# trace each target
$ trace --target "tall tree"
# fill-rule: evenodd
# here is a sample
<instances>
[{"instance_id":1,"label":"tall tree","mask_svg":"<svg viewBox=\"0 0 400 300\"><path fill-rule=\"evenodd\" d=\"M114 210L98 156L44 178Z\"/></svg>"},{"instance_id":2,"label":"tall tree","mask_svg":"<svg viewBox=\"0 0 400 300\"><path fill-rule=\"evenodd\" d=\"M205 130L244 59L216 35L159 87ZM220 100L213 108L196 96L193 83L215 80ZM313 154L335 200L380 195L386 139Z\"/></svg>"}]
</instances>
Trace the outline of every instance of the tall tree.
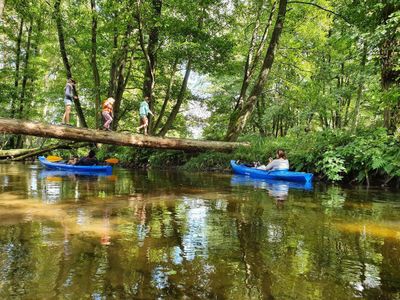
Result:
<instances>
[{"instance_id":1,"label":"tall tree","mask_svg":"<svg viewBox=\"0 0 400 300\"><path fill-rule=\"evenodd\" d=\"M185 73L177 100L166 122L158 134L158 135L163 136L165 136L170 129L178 113L186 94L187 86L189 78L192 69L192 59L193 58L189 57L186 67Z\"/></svg>"},{"instance_id":2,"label":"tall tree","mask_svg":"<svg viewBox=\"0 0 400 300\"><path fill-rule=\"evenodd\" d=\"M63 27L62 20L63 20L61 12L61 0L55 0L54 9L54 13L59 42L60 52L66 73L66 78L72 78L72 72L71 67L69 62L66 48L65 44L65 40ZM88 127L86 121L77 92L76 85L74 85L74 95L77 97L74 97L74 102L78 117L82 127Z\"/></svg>"},{"instance_id":3,"label":"tall tree","mask_svg":"<svg viewBox=\"0 0 400 300\"><path fill-rule=\"evenodd\" d=\"M96 128L99 128L100 124L100 115L99 115L101 103L101 95L100 76L97 61L97 38L98 16L96 6L96 0L90 0L91 8L92 19L91 28L91 63L93 75L94 90L95 98L95 120Z\"/></svg>"},{"instance_id":4,"label":"tall tree","mask_svg":"<svg viewBox=\"0 0 400 300\"><path fill-rule=\"evenodd\" d=\"M286 14L287 0L280 0L279 5L278 14L267 52L266 53L258 78L248 98L243 103L237 113L233 116L233 120L227 130L225 139L229 141L235 141L244 128L256 105L258 98L262 92L273 64L277 47L282 32Z\"/></svg>"},{"instance_id":5,"label":"tall tree","mask_svg":"<svg viewBox=\"0 0 400 300\"><path fill-rule=\"evenodd\" d=\"M155 78L157 59L157 53L159 41L159 20L161 16L162 10L162 0L151 0L151 24L148 30L148 35L149 35L147 44L146 45L144 34L144 24L143 19L141 15L141 1L139 0L138 5L137 19L138 23L140 45L144 55L145 59L145 65L143 87L143 96L149 98L149 104L150 110L154 111L154 96ZM153 126L151 115L149 121L149 132L151 135Z\"/></svg>"}]
</instances>

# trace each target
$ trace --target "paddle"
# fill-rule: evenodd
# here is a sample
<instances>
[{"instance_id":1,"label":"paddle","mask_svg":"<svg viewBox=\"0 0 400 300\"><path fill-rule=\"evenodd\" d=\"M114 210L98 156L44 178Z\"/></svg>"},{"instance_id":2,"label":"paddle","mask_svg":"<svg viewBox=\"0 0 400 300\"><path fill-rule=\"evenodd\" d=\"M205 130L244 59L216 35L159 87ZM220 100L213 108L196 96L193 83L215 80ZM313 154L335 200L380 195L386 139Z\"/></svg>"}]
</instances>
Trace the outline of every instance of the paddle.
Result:
<instances>
[{"instance_id":1,"label":"paddle","mask_svg":"<svg viewBox=\"0 0 400 300\"><path fill-rule=\"evenodd\" d=\"M46 159L50 162L55 162L63 160L63 158L56 156L47 156L47 157Z\"/></svg>"},{"instance_id":2,"label":"paddle","mask_svg":"<svg viewBox=\"0 0 400 300\"><path fill-rule=\"evenodd\" d=\"M63 158L56 156L48 156L46 159L50 162L57 162L63 160ZM119 163L119 160L116 158L109 158L104 161L110 164L115 164Z\"/></svg>"},{"instance_id":3,"label":"paddle","mask_svg":"<svg viewBox=\"0 0 400 300\"><path fill-rule=\"evenodd\" d=\"M116 164L120 162L119 161L117 158L108 158L110 159L106 159L105 162L112 164Z\"/></svg>"}]
</instances>

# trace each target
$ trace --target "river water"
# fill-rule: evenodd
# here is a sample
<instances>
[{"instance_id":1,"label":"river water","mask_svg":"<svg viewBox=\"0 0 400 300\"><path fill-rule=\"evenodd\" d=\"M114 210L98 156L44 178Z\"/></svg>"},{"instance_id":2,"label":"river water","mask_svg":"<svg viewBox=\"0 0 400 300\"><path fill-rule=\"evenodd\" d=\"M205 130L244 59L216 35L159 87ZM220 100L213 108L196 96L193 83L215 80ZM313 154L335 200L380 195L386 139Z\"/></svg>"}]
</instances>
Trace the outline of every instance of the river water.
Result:
<instances>
[{"instance_id":1,"label":"river water","mask_svg":"<svg viewBox=\"0 0 400 300\"><path fill-rule=\"evenodd\" d=\"M85 176L46 171L36 164L0 164L0 299L274 299L400 299L400 193L375 189L356 188L348 189L318 184L307 186L296 184L267 182L226 174L163 172L151 170L144 172L116 169L112 176Z\"/></svg>"}]
</instances>

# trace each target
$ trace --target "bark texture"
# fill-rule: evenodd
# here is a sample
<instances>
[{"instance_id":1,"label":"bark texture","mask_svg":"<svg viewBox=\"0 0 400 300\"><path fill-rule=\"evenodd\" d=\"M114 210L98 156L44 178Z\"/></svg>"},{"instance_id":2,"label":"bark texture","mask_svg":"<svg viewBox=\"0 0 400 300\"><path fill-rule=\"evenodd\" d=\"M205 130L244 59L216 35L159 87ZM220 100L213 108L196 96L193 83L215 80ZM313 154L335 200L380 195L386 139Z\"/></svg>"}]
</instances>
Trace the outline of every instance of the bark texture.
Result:
<instances>
[{"instance_id":1,"label":"bark texture","mask_svg":"<svg viewBox=\"0 0 400 300\"><path fill-rule=\"evenodd\" d=\"M113 132L100 131L91 129L77 128L45 124L38 122L32 122L19 120L0 118L0 133L22 134L42 137L76 141L100 143L148 148L170 149L181 150L192 152L209 151L230 152L241 146L249 146L245 143L220 142L216 141L207 141L188 139L182 139L164 138L140 135L136 134L125 134Z\"/></svg>"}]
</instances>

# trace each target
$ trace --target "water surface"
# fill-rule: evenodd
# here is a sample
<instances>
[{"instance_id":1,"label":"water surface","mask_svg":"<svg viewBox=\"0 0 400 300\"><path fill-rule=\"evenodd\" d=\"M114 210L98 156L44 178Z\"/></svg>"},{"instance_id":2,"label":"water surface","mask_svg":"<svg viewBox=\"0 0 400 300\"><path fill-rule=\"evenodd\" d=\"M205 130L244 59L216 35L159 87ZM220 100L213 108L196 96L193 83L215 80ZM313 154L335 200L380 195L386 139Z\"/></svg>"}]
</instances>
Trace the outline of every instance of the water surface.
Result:
<instances>
[{"instance_id":1,"label":"water surface","mask_svg":"<svg viewBox=\"0 0 400 300\"><path fill-rule=\"evenodd\" d=\"M0 164L0 299L278 299L400 299L400 193L374 189L345 189L333 186L305 186L297 184L265 182L227 174L199 174L171 172L115 170L112 176L81 176L45 171L35 164Z\"/></svg>"}]
</instances>

